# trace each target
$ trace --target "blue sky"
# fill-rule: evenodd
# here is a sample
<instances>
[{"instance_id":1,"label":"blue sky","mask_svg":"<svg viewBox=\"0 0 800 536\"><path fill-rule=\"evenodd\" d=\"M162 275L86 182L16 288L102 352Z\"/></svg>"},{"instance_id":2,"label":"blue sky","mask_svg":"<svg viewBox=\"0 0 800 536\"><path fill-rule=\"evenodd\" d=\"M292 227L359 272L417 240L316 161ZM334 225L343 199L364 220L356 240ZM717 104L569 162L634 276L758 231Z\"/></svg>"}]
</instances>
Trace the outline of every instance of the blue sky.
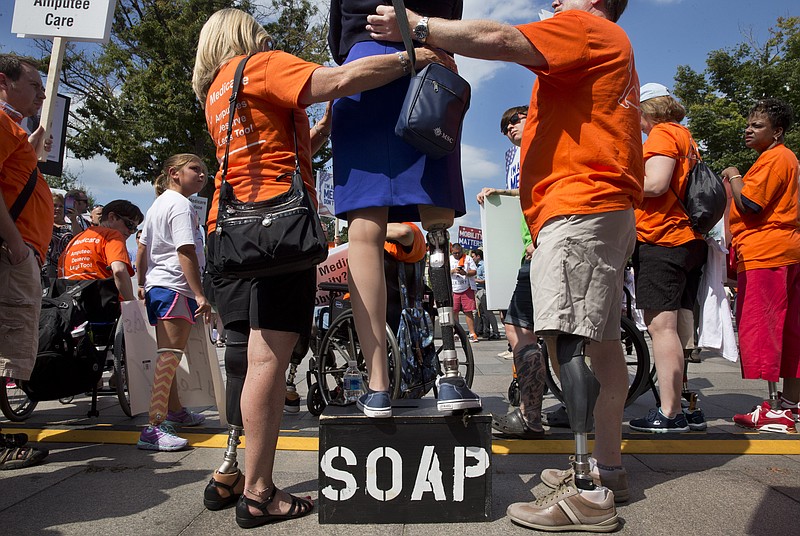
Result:
<instances>
[{"instance_id":1,"label":"blue sky","mask_svg":"<svg viewBox=\"0 0 800 536\"><path fill-rule=\"evenodd\" d=\"M699 71L704 70L706 55L713 50L732 47L748 39L763 43L768 35L767 31L780 16L800 16L800 0L629 0L629 6L619 22L632 40L640 82L659 82L671 87L678 65L688 65ZM463 134L462 163L468 214L456 221L456 225L480 227L480 219L475 196L483 186L503 187L504 181L503 155L510 145L506 138L499 133L499 118L508 107L528 103L534 78L528 70L516 65L457 58L461 74L473 85L472 104L465 121ZM68 158L68 164L101 203L117 198L128 198L146 211L153 199L152 187L123 185L112 166L103 157L84 162ZM550 9L550 3L537 0L464 0L464 18L488 18L516 24L538 20L537 13L541 8ZM32 40L18 38L10 32L14 0L0 0L0 51L37 55ZM315 0L327 12L328 0ZM450 234L456 236L455 227Z\"/></svg>"}]
</instances>

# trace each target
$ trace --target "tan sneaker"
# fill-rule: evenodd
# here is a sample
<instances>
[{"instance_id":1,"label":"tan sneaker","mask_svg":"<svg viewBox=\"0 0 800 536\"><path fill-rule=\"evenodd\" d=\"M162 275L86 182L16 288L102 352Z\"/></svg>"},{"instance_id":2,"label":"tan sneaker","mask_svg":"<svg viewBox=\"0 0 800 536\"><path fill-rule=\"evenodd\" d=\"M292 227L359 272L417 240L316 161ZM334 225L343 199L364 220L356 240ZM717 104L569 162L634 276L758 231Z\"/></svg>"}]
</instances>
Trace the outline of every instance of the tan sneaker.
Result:
<instances>
[{"instance_id":1,"label":"tan sneaker","mask_svg":"<svg viewBox=\"0 0 800 536\"><path fill-rule=\"evenodd\" d=\"M595 458L590 458L590 474L595 485L608 487L614 493L614 502L618 504L625 503L629 500L629 495L627 474L624 468L617 470L609 471L597 468ZM547 486L554 489L563 484L572 484L574 480L574 470L571 468L566 470L550 469L543 470L540 476L543 483Z\"/></svg>"},{"instance_id":2,"label":"tan sneaker","mask_svg":"<svg viewBox=\"0 0 800 536\"><path fill-rule=\"evenodd\" d=\"M562 485L545 497L529 503L514 503L508 507L507 514L512 521L523 526L543 531L573 531L610 532L615 530L619 525L614 503L613 494L608 488L599 487L591 491L579 490L571 485Z\"/></svg>"}]
</instances>

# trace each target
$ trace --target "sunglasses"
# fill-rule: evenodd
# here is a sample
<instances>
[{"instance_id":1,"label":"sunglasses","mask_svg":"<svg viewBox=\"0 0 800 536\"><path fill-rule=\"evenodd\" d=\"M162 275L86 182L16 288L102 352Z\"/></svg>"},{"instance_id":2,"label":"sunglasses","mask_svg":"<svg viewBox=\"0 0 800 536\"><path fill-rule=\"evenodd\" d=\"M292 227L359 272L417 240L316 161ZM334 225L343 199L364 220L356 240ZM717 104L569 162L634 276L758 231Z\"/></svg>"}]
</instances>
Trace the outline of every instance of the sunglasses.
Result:
<instances>
[{"instance_id":1,"label":"sunglasses","mask_svg":"<svg viewBox=\"0 0 800 536\"><path fill-rule=\"evenodd\" d=\"M527 114L519 112L515 112L509 119L508 123L504 129L503 135L507 135L508 133L509 127L517 124L527 117Z\"/></svg>"},{"instance_id":2,"label":"sunglasses","mask_svg":"<svg viewBox=\"0 0 800 536\"><path fill-rule=\"evenodd\" d=\"M133 232L137 230L138 224L132 220L126 217L117 215L122 220L126 227L130 232Z\"/></svg>"}]
</instances>

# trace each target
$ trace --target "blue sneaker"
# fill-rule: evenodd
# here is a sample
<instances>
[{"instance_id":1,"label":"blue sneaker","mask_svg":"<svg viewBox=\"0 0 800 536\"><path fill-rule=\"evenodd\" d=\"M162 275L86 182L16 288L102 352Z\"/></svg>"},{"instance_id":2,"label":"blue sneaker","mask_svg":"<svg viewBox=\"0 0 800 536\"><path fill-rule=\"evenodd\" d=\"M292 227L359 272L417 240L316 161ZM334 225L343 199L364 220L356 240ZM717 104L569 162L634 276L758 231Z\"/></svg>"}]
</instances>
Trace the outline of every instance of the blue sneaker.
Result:
<instances>
[{"instance_id":1,"label":"blue sneaker","mask_svg":"<svg viewBox=\"0 0 800 536\"><path fill-rule=\"evenodd\" d=\"M453 377L442 377L438 379L438 394L437 407L439 411L451 411L471 409L478 409L482 406L480 397L471 390L461 376L455 376Z\"/></svg>"},{"instance_id":2,"label":"blue sneaker","mask_svg":"<svg viewBox=\"0 0 800 536\"><path fill-rule=\"evenodd\" d=\"M392 416L392 411L390 398L388 391L369 391L360 397L356 402L358 409L362 411L367 417L376 418L388 418Z\"/></svg>"},{"instance_id":3,"label":"blue sneaker","mask_svg":"<svg viewBox=\"0 0 800 536\"><path fill-rule=\"evenodd\" d=\"M690 430L686 417L682 411L677 414L674 418L667 418L660 410L660 408L653 408L649 413L647 417L631 420L629 424L630 428L637 431L658 433L679 432L686 432Z\"/></svg>"}]
</instances>

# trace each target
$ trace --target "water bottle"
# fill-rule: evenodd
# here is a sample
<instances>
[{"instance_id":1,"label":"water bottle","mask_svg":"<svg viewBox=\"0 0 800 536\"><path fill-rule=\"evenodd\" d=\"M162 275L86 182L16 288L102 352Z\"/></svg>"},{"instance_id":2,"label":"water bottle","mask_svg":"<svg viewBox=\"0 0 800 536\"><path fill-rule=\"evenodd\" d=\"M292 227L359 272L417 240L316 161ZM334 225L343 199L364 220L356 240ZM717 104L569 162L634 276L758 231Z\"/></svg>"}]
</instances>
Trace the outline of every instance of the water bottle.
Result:
<instances>
[{"instance_id":1,"label":"water bottle","mask_svg":"<svg viewBox=\"0 0 800 536\"><path fill-rule=\"evenodd\" d=\"M344 396L346 402L355 402L363 393L363 378L355 360L348 360L348 366L343 376Z\"/></svg>"}]
</instances>

